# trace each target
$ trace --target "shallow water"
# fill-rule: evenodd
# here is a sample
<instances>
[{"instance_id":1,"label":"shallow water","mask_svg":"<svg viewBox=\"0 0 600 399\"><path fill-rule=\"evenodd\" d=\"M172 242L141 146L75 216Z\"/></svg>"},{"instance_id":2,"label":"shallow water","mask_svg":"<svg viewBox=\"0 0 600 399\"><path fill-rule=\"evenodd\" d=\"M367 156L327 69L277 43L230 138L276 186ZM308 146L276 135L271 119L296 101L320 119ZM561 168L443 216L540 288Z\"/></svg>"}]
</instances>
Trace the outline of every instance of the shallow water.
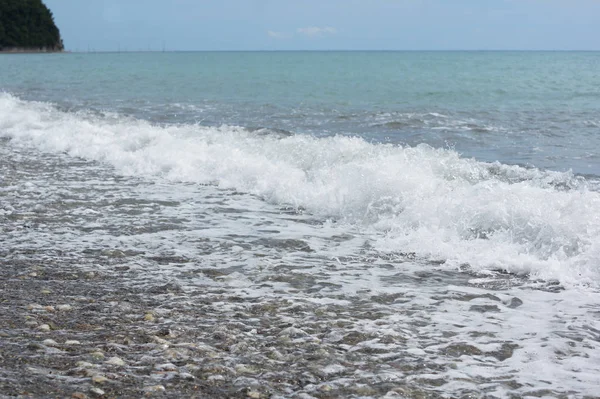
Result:
<instances>
[{"instance_id":1,"label":"shallow water","mask_svg":"<svg viewBox=\"0 0 600 399\"><path fill-rule=\"evenodd\" d=\"M585 122L592 117L593 96L581 101L575 94L584 89L557 79L554 96L539 88L519 91L520 95L470 90L481 102L463 98L445 106L449 94L438 94L431 106L424 72L423 98L413 93L410 113L402 102L381 111L385 89L349 96L345 85L306 103L284 96L287 83L262 82L272 93L251 99L252 87L240 87L242 80L220 81L216 60L231 69L231 55L125 55L126 68L113 64L121 55L62 55L49 59L63 67L98 68L97 79L131 72L181 85L180 77L133 69L142 62L153 71L169 59L180 73L180 59L214 58L199 70L222 85L204 94L188 91L165 93L127 91L78 79L76 70L51 69L45 82L37 82L31 69L1 75L10 94L0 94L0 224L4 262L63 266L117 278L119 287L155 299L156 326L187 331L192 344L212 346L197 362L175 364L175 372L192 374L223 389L257 387L276 397L459 396L463 395L580 397L597 394L600 360L597 349L600 339L599 288L600 198L594 142L598 128ZM566 125L580 127L577 143L561 126L555 138L546 139L546 111L573 97ZM494 121L501 116L491 105L498 99L507 115L521 113L536 134L528 136L508 123L501 130ZM131 345L123 354L132 365L122 375L137 375L134 365L163 364L166 348L142 358ZM548 55L534 54L525 61L495 54L505 62L525 62L526 70ZM303 61L309 64L346 65L313 53ZM194 374L193 366L209 358L214 370ZM199 124L204 100L215 108ZM559 143L564 148L553 158L544 148ZM571 155L590 152L585 165ZM573 55L593 64L594 53ZM478 120L455 118L462 114L483 115ZM277 105L287 117L263 109ZM129 314L117 297L115 304L123 316ZM407 63L416 69L424 54ZM572 63L559 53L553 61ZM30 56L1 62L18 64ZM89 93L78 86L103 88ZM99 73L105 63L116 69ZM389 129L401 136L389 140ZM442 142L454 139L452 150ZM127 96L146 98L142 104Z\"/></svg>"}]
</instances>

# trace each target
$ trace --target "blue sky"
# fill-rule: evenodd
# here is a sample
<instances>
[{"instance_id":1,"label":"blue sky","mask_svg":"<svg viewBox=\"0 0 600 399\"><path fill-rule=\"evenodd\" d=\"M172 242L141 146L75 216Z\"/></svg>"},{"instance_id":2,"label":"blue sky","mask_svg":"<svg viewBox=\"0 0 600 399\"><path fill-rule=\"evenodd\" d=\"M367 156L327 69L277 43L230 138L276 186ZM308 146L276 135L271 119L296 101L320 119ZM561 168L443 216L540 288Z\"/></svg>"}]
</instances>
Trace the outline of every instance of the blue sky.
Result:
<instances>
[{"instance_id":1,"label":"blue sky","mask_svg":"<svg viewBox=\"0 0 600 399\"><path fill-rule=\"evenodd\" d=\"M84 0L44 0L51 10L60 29L67 49L73 51L160 50L165 46L167 50L322 50L332 49L355 50L420 50L483 49L600 50L600 0Z\"/></svg>"}]
</instances>

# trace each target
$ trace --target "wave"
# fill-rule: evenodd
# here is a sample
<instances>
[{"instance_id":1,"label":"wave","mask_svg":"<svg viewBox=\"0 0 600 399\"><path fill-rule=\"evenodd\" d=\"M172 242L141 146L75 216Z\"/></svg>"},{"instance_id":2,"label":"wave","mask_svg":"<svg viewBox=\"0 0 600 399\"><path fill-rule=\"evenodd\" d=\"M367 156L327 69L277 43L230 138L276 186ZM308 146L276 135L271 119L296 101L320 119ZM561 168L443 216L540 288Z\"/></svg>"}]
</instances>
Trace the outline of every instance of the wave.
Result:
<instances>
[{"instance_id":1,"label":"wave","mask_svg":"<svg viewBox=\"0 0 600 399\"><path fill-rule=\"evenodd\" d=\"M9 138L13 145L32 146L42 151L57 152L111 164L119 173L156 179L213 184L258 195L268 202L301 208L318 216L357 226L374 240L374 249L387 253L415 253L422 257L444 261L451 266L467 265L474 270L499 270L527 274L534 278L559 280L566 285L600 286L600 195L585 178L564 173L465 159L453 150L435 148L425 145L410 147L369 143L358 137L337 136L324 138L278 132L271 134L235 126L208 127L192 124L158 126L142 120L87 112L61 112L53 104L23 101L9 94L0 94L0 137Z\"/></svg>"}]
</instances>

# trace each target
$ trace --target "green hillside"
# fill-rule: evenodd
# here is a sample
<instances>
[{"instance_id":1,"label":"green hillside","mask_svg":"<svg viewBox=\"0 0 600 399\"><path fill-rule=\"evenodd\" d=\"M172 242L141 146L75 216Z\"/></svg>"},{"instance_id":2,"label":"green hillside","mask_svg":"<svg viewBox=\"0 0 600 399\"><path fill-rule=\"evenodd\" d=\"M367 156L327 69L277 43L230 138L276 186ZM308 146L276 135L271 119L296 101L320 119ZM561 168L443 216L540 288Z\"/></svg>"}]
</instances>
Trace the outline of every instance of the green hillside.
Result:
<instances>
[{"instance_id":1,"label":"green hillside","mask_svg":"<svg viewBox=\"0 0 600 399\"><path fill-rule=\"evenodd\" d=\"M0 0L0 50L7 51L15 50L46 51L60 51L64 49L59 30L54 23L52 12L46 7L42 0Z\"/></svg>"}]
</instances>

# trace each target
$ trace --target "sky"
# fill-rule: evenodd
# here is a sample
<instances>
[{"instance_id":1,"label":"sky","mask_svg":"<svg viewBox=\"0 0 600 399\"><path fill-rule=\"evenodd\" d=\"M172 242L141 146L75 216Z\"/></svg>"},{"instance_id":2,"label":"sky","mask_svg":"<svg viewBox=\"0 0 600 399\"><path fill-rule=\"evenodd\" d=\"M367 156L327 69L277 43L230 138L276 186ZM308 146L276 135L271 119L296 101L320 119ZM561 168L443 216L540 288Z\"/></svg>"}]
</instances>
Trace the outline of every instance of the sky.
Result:
<instances>
[{"instance_id":1,"label":"sky","mask_svg":"<svg viewBox=\"0 0 600 399\"><path fill-rule=\"evenodd\" d=\"M600 50L600 0L84 0L43 0L53 13L68 51L129 51L258 50Z\"/></svg>"}]
</instances>

